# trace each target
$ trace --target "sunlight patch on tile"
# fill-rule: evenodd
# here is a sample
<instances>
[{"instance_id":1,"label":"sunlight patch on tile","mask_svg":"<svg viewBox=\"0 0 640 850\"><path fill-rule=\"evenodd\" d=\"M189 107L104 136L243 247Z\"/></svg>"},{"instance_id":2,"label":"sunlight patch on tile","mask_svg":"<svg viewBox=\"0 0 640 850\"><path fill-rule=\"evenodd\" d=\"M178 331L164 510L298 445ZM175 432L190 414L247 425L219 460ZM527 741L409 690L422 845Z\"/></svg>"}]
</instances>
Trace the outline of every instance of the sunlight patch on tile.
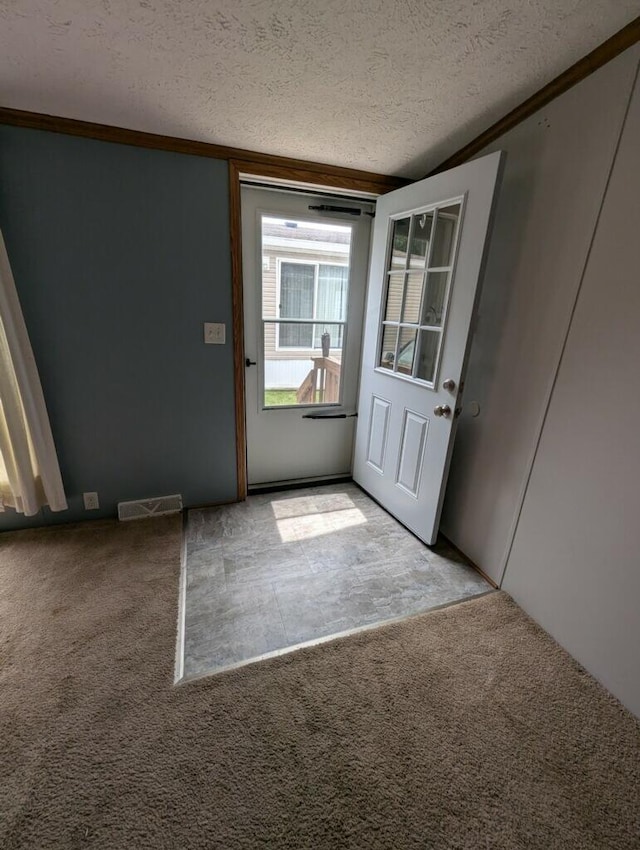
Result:
<instances>
[{"instance_id":1,"label":"sunlight patch on tile","mask_svg":"<svg viewBox=\"0 0 640 850\"><path fill-rule=\"evenodd\" d=\"M359 508L343 509L329 512L306 515L277 520L277 526L283 543L310 539L366 524L368 520Z\"/></svg>"},{"instance_id":2,"label":"sunlight patch on tile","mask_svg":"<svg viewBox=\"0 0 640 850\"><path fill-rule=\"evenodd\" d=\"M322 513L326 511L339 511L353 509L355 505L352 499L345 493L334 493L326 495L317 495L275 500L271 502L271 507L275 517L280 520Z\"/></svg>"}]
</instances>

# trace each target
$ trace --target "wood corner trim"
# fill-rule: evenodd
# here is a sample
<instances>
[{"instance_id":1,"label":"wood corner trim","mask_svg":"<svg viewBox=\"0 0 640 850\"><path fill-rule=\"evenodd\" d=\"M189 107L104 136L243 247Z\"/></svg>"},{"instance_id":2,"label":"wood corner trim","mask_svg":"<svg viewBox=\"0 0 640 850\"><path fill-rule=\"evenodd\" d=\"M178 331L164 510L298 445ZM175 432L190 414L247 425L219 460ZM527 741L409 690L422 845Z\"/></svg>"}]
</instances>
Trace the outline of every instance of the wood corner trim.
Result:
<instances>
[{"instance_id":1,"label":"wood corner trim","mask_svg":"<svg viewBox=\"0 0 640 850\"><path fill-rule=\"evenodd\" d=\"M443 161L426 176L431 176L462 164L480 152L487 146L540 109L638 42L640 38L640 17L637 17L624 27L519 105L500 119L463 147Z\"/></svg>"},{"instance_id":2,"label":"wood corner trim","mask_svg":"<svg viewBox=\"0 0 640 850\"><path fill-rule=\"evenodd\" d=\"M236 445L237 495L238 502L246 499L248 491L246 441L245 376L244 353L244 320L243 299L241 202L239 173L232 159L229 163L230 236L232 299L233 368L234 378L235 429Z\"/></svg>"}]
</instances>

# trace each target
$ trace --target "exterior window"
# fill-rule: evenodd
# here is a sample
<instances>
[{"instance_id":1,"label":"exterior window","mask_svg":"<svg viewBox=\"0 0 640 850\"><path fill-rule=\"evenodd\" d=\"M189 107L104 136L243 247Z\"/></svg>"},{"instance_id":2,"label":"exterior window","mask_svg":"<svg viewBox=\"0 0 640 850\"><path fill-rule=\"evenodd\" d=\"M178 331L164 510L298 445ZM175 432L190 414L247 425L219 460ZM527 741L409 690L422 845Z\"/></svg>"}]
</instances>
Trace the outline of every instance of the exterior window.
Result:
<instances>
[{"instance_id":1,"label":"exterior window","mask_svg":"<svg viewBox=\"0 0 640 850\"><path fill-rule=\"evenodd\" d=\"M339 221L287 219L264 214L261 219L262 251L262 317L264 380L264 408L320 404L339 404L341 396L343 351L347 335L349 274L351 254L352 225Z\"/></svg>"},{"instance_id":2,"label":"exterior window","mask_svg":"<svg viewBox=\"0 0 640 850\"><path fill-rule=\"evenodd\" d=\"M282 260L280 264L279 289L279 307L278 318L283 319L309 319L311 323L281 324L278 329L278 348L321 350L323 335L329 334L328 346L332 349L342 349L343 331L347 313L348 266L317 263L304 263Z\"/></svg>"}]
</instances>

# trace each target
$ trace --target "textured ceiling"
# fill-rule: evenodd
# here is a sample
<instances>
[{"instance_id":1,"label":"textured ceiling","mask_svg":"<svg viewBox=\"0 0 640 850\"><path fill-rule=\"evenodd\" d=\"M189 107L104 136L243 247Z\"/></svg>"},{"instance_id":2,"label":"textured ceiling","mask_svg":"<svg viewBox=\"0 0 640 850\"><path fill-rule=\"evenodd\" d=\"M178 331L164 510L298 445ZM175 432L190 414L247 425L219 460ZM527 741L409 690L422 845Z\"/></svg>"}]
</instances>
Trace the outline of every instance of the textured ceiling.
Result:
<instances>
[{"instance_id":1,"label":"textured ceiling","mask_svg":"<svg viewBox=\"0 0 640 850\"><path fill-rule=\"evenodd\" d=\"M0 105L380 172L419 177L631 20L639 12L639 0L267 0L0 0Z\"/></svg>"}]
</instances>

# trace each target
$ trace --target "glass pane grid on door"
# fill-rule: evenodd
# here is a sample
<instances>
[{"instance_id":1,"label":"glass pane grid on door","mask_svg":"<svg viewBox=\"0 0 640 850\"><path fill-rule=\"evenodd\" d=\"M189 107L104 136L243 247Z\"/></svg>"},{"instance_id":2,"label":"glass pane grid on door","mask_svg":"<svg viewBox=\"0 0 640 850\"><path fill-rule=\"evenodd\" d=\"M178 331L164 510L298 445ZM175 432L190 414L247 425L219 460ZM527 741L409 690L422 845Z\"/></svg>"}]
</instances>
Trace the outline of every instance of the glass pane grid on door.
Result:
<instances>
[{"instance_id":1,"label":"glass pane grid on door","mask_svg":"<svg viewBox=\"0 0 640 850\"><path fill-rule=\"evenodd\" d=\"M448 304L460 215L461 200L392 220L385 303L380 332L380 346L377 366L399 376L433 384L442 345L446 310Z\"/></svg>"}]
</instances>

